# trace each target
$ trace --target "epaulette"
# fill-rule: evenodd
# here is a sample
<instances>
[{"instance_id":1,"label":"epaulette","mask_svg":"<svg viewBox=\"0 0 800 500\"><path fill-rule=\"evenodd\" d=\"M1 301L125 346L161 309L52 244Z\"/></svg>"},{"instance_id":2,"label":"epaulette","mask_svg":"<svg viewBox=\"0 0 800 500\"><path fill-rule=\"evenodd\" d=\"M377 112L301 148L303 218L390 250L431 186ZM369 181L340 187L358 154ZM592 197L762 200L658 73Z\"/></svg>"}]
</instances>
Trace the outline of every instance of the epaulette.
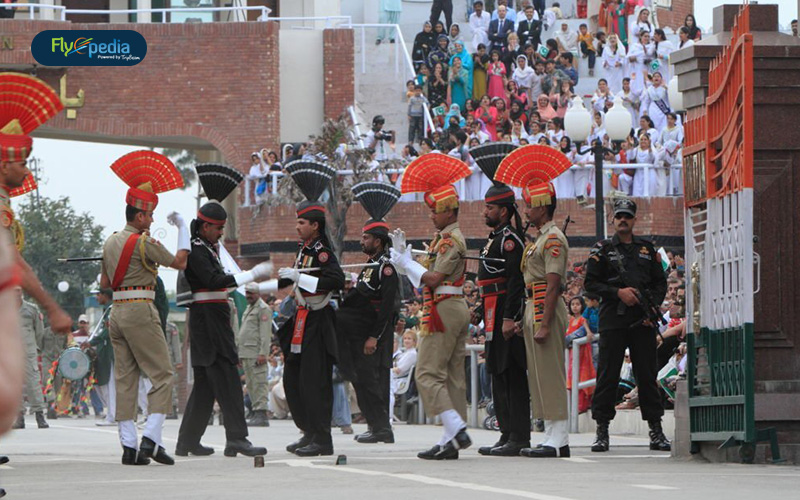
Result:
<instances>
[{"instance_id":1,"label":"epaulette","mask_svg":"<svg viewBox=\"0 0 800 500\"><path fill-rule=\"evenodd\" d=\"M601 253L605 246L611 243L611 239L606 239L597 242L590 251L589 258L599 262Z\"/></svg>"},{"instance_id":2,"label":"epaulette","mask_svg":"<svg viewBox=\"0 0 800 500\"><path fill-rule=\"evenodd\" d=\"M317 241L313 248L315 250L320 251L325 249L324 245L323 245L321 240L320 240L318 241Z\"/></svg>"},{"instance_id":3,"label":"epaulette","mask_svg":"<svg viewBox=\"0 0 800 500\"><path fill-rule=\"evenodd\" d=\"M388 254L383 254L379 259L380 266L379 267L379 279L383 279L384 276L390 276L396 272L394 266L391 262Z\"/></svg>"}]
</instances>

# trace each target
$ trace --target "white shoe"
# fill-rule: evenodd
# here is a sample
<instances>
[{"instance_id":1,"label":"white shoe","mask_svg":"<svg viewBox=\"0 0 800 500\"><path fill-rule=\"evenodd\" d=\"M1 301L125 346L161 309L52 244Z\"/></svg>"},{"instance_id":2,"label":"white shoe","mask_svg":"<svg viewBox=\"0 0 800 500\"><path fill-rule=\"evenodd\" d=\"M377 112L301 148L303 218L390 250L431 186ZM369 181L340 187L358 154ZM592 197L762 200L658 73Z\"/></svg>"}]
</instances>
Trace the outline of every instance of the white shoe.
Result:
<instances>
[{"instance_id":1,"label":"white shoe","mask_svg":"<svg viewBox=\"0 0 800 500\"><path fill-rule=\"evenodd\" d=\"M112 421L105 420L102 420L100 421L95 422L96 427L97 426L102 426L100 427L107 426L117 426L117 423Z\"/></svg>"}]
</instances>

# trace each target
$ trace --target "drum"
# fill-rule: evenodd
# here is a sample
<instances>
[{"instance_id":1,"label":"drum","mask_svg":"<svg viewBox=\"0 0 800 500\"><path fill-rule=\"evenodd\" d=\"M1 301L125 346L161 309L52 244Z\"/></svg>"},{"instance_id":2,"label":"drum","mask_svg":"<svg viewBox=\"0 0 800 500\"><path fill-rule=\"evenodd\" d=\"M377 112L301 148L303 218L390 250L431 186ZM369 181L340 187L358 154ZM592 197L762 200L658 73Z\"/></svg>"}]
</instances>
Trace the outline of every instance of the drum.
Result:
<instances>
[{"instance_id":1,"label":"drum","mask_svg":"<svg viewBox=\"0 0 800 500\"><path fill-rule=\"evenodd\" d=\"M91 364L89 357L79 347L72 347L67 349L60 355L58 363L58 371L65 379L74 380L81 380L89 374Z\"/></svg>"}]
</instances>

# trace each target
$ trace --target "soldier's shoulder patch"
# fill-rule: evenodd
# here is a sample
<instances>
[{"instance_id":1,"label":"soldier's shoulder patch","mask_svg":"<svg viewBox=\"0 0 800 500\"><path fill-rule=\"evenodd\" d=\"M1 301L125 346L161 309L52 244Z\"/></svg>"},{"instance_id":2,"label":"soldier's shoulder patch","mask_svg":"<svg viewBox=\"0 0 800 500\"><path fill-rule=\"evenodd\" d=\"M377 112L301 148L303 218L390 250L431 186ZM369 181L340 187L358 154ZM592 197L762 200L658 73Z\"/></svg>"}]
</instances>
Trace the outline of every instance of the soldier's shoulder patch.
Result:
<instances>
[{"instance_id":1,"label":"soldier's shoulder patch","mask_svg":"<svg viewBox=\"0 0 800 500\"><path fill-rule=\"evenodd\" d=\"M506 252L510 252L513 251L516 245L515 241L512 239L506 239L504 243L503 242L503 247Z\"/></svg>"},{"instance_id":2,"label":"soldier's shoulder patch","mask_svg":"<svg viewBox=\"0 0 800 500\"><path fill-rule=\"evenodd\" d=\"M449 239L443 239L438 245L438 253L443 254L447 252L453 245L453 241Z\"/></svg>"},{"instance_id":3,"label":"soldier's shoulder patch","mask_svg":"<svg viewBox=\"0 0 800 500\"><path fill-rule=\"evenodd\" d=\"M7 207L3 207L0 213L0 225L4 228L10 228L13 223L14 219L14 215L12 211Z\"/></svg>"},{"instance_id":4,"label":"soldier's shoulder patch","mask_svg":"<svg viewBox=\"0 0 800 500\"><path fill-rule=\"evenodd\" d=\"M321 263L326 263L330 260L330 255L327 251L323 251L318 254L318 258Z\"/></svg>"},{"instance_id":5,"label":"soldier's shoulder patch","mask_svg":"<svg viewBox=\"0 0 800 500\"><path fill-rule=\"evenodd\" d=\"M560 248L560 244L557 246L553 246L550 250L552 257L558 257L560 254L561 249Z\"/></svg>"},{"instance_id":6,"label":"soldier's shoulder patch","mask_svg":"<svg viewBox=\"0 0 800 500\"><path fill-rule=\"evenodd\" d=\"M388 277L394 274L394 270L392 266L388 266L388 265L383 268L383 275Z\"/></svg>"},{"instance_id":7,"label":"soldier's shoulder patch","mask_svg":"<svg viewBox=\"0 0 800 500\"><path fill-rule=\"evenodd\" d=\"M313 248L316 250L321 251L319 250L324 250L325 248L321 241L317 241Z\"/></svg>"},{"instance_id":8,"label":"soldier's shoulder patch","mask_svg":"<svg viewBox=\"0 0 800 500\"><path fill-rule=\"evenodd\" d=\"M265 321L264 322L268 321L269 317L269 315L265 312L266 313L262 313L261 317L261 321Z\"/></svg>"}]
</instances>

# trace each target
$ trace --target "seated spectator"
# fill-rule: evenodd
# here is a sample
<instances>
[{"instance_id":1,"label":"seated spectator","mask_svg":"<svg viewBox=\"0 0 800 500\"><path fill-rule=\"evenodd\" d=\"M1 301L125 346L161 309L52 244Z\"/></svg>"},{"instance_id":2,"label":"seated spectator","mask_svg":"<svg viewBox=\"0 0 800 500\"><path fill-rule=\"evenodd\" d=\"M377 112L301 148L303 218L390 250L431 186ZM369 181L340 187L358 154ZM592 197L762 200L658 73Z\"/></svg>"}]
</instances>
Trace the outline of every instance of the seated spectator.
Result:
<instances>
[{"instance_id":1,"label":"seated spectator","mask_svg":"<svg viewBox=\"0 0 800 500\"><path fill-rule=\"evenodd\" d=\"M563 128L563 119L556 116L548 122L548 128L547 135L553 145L558 146L560 143L561 139L565 136L565 132Z\"/></svg>"},{"instance_id":2,"label":"seated spectator","mask_svg":"<svg viewBox=\"0 0 800 500\"><path fill-rule=\"evenodd\" d=\"M545 133L543 133L541 123L538 121L531 121L529 129L528 139L529 143L537 144L542 137L546 137Z\"/></svg>"},{"instance_id":3,"label":"seated spectator","mask_svg":"<svg viewBox=\"0 0 800 500\"><path fill-rule=\"evenodd\" d=\"M592 105L595 110L604 113L613 105L614 94L609 88L607 80L601 77L598 81L598 86L592 98Z\"/></svg>"},{"instance_id":4,"label":"seated spectator","mask_svg":"<svg viewBox=\"0 0 800 500\"><path fill-rule=\"evenodd\" d=\"M697 41L701 40L702 36L702 31L696 24L695 18L693 14L688 14L685 19L684 28L685 26L688 30L689 39L692 40ZM793 30L797 22L793 22ZM793 36L797 36L796 34Z\"/></svg>"},{"instance_id":5,"label":"seated spectator","mask_svg":"<svg viewBox=\"0 0 800 500\"><path fill-rule=\"evenodd\" d=\"M498 112L496 108L492 103L492 101L488 95L484 95L481 99L479 108L475 111L474 116L477 120L481 121L487 133L492 141L496 140L497 134L497 122Z\"/></svg>"},{"instance_id":6,"label":"seated spectator","mask_svg":"<svg viewBox=\"0 0 800 500\"><path fill-rule=\"evenodd\" d=\"M570 80L569 76L562 71L556 68L556 60L547 60L545 64L545 73L542 79L542 83L541 85L543 93L549 96L553 89L558 89L558 82L564 80Z\"/></svg>"},{"instance_id":7,"label":"seated spectator","mask_svg":"<svg viewBox=\"0 0 800 500\"><path fill-rule=\"evenodd\" d=\"M567 22L561 22L561 29L554 35L558 45L559 54L570 53L576 55L579 53L578 38L578 33L570 30Z\"/></svg>"},{"instance_id":8,"label":"seated spectator","mask_svg":"<svg viewBox=\"0 0 800 500\"><path fill-rule=\"evenodd\" d=\"M522 122L519 118L513 121L511 136L511 142L516 145L520 145L520 140L528 138L528 135Z\"/></svg>"},{"instance_id":9,"label":"seated spectator","mask_svg":"<svg viewBox=\"0 0 800 500\"><path fill-rule=\"evenodd\" d=\"M415 37L412 50L412 60L415 65L423 64L427 64L428 55L436 43L432 25L429 21L425 21L422 31L418 33Z\"/></svg>"},{"instance_id":10,"label":"seated spectator","mask_svg":"<svg viewBox=\"0 0 800 500\"><path fill-rule=\"evenodd\" d=\"M484 3L480 0L478 0L473 3L473 11L469 18L469 24L472 35L472 50L478 50L479 46L483 44L485 48L489 43L488 31L491 20L491 15L484 10Z\"/></svg>"},{"instance_id":11,"label":"seated spectator","mask_svg":"<svg viewBox=\"0 0 800 500\"><path fill-rule=\"evenodd\" d=\"M594 76L594 69L596 62L596 50L594 46L594 39L592 33L589 32L587 24L582 23L579 28L578 40L581 57L588 58L589 72L590 77Z\"/></svg>"},{"instance_id":12,"label":"seated spectator","mask_svg":"<svg viewBox=\"0 0 800 500\"><path fill-rule=\"evenodd\" d=\"M575 96L571 89L571 84L569 80L562 80L559 85L559 88L553 90L550 96L550 100L551 104L556 111L557 116L563 119L568 109L572 105L572 101Z\"/></svg>"},{"instance_id":13,"label":"seated spectator","mask_svg":"<svg viewBox=\"0 0 800 500\"><path fill-rule=\"evenodd\" d=\"M526 97L521 97L518 95L508 95L509 104L512 99L515 99L527 102L527 98L534 83L534 79L538 79L533 68L528 65L527 58L524 54L519 54L517 57L517 67L514 69L512 78L509 82L509 84L513 82L516 86L516 90L515 94L522 94Z\"/></svg>"},{"instance_id":14,"label":"seated spectator","mask_svg":"<svg viewBox=\"0 0 800 500\"><path fill-rule=\"evenodd\" d=\"M459 24L454 22L450 25L449 36L449 54L451 57L457 53L456 50L457 50L455 46L456 42L460 43L465 47L465 43L461 37L461 32Z\"/></svg>"},{"instance_id":15,"label":"seated spectator","mask_svg":"<svg viewBox=\"0 0 800 500\"><path fill-rule=\"evenodd\" d=\"M443 34L437 37L437 44L430 52L428 56L427 63L428 67L435 67L436 64L442 64L445 75L446 74L450 58L449 51L449 38Z\"/></svg>"},{"instance_id":16,"label":"seated spectator","mask_svg":"<svg viewBox=\"0 0 800 500\"><path fill-rule=\"evenodd\" d=\"M556 110L552 107L551 102L548 96L543 93L539 97L537 103L537 111L539 115L543 121L548 122L557 116Z\"/></svg>"},{"instance_id":17,"label":"seated spectator","mask_svg":"<svg viewBox=\"0 0 800 500\"><path fill-rule=\"evenodd\" d=\"M490 135L483 130L482 129L482 123L479 119L475 119L470 128L470 139L477 140L480 145L492 139L491 138Z\"/></svg>"},{"instance_id":18,"label":"seated spectator","mask_svg":"<svg viewBox=\"0 0 800 500\"><path fill-rule=\"evenodd\" d=\"M559 63L557 64L557 68L565 73L569 78L569 80L573 86L577 85L579 77L577 69L573 66L575 61L574 56L571 52L562 52L559 57Z\"/></svg>"},{"instance_id":19,"label":"seated spectator","mask_svg":"<svg viewBox=\"0 0 800 500\"><path fill-rule=\"evenodd\" d=\"M510 109L509 114L509 118L513 124L514 122L519 121L522 126L522 131L525 132L527 128L527 116L523 107L519 100L512 100Z\"/></svg>"},{"instance_id":20,"label":"seated spectator","mask_svg":"<svg viewBox=\"0 0 800 500\"><path fill-rule=\"evenodd\" d=\"M501 59L506 68L506 75L512 75L517 65L517 57L520 55L524 55L522 48L519 44L519 40L516 33L513 32L508 35L507 45L501 54Z\"/></svg>"}]
</instances>

